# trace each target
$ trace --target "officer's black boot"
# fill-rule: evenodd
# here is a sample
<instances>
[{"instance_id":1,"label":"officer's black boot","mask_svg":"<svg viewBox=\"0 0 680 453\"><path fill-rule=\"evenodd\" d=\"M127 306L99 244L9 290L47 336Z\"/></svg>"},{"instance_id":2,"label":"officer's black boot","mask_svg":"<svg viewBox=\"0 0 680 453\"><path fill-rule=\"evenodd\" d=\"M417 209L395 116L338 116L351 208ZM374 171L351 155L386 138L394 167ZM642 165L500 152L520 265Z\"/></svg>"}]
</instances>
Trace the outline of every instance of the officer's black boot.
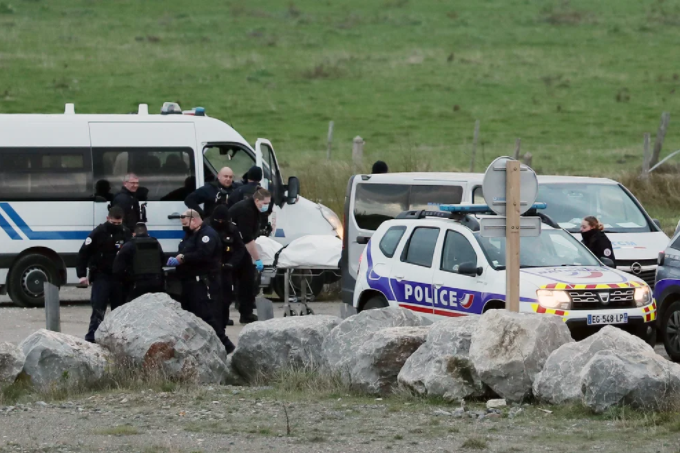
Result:
<instances>
[{"instance_id":1,"label":"officer's black boot","mask_svg":"<svg viewBox=\"0 0 680 453\"><path fill-rule=\"evenodd\" d=\"M247 324L258 321L258 316L252 313L248 314L241 314L240 319L240 324L244 325Z\"/></svg>"}]
</instances>

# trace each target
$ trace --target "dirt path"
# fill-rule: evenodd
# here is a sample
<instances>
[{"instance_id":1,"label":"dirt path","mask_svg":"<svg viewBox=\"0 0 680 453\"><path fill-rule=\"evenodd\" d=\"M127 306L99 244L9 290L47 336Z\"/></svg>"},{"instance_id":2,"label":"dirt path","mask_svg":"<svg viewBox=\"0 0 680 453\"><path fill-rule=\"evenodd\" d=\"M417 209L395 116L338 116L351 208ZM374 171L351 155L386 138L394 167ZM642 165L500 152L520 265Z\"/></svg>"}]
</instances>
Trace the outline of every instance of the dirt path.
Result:
<instances>
[{"instance_id":1,"label":"dirt path","mask_svg":"<svg viewBox=\"0 0 680 453\"><path fill-rule=\"evenodd\" d=\"M147 390L140 393L113 393L51 404L39 402L17 407L0 407L0 452L199 452L366 452L389 451L416 453L471 451L512 452L651 452L676 453L680 444L680 423L676 414L672 417L621 411L595 418L578 409L561 409L549 414L531 406L525 406L513 419L507 416L512 408L505 408L500 417L486 415L481 419L453 417L454 406L430 404L402 397L393 397L382 400L335 395L310 398L302 393L291 393L270 388L203 387L166 393ZM288 413L290 430L288 435L284 404ZM484 406L472 409L484 412Z\"/></svg>"}]
</instances>

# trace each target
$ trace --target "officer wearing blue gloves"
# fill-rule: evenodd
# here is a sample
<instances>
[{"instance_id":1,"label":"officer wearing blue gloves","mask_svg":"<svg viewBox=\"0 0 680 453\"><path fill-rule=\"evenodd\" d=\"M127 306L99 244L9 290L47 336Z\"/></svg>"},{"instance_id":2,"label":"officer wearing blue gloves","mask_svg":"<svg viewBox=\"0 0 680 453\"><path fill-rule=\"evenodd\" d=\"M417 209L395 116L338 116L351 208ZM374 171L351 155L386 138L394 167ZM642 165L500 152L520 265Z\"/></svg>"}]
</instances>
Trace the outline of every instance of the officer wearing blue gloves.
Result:
<instances>
[{"instance_id":1,"label":"officer wearing blue gloves","mask_svg":"<svg viewBox=\"0 0 680 453\"><path fill-rule=\"evenodd\" d=\"M240 232L248 252L234 272L235 281L237 285L237 299L239 303L240 323L246 324L257 321L257 317L253 312L255 305L255 297L260 288L255 284L255 270L262 271L264 267L257 250L255 240L259 236L261 214L269 211L269 205L271 201L271 193L261 187L254 191L252 198L245 199L237 203L229 209L229 214Z\"/></svg>"},{"instance_id":2,"label":"officer wearing blue gloves","mask_svg":"<svg viewBox=\"0 0 680 453\"><path fill-rule=\"evenodd\" d=\"M166 266L177 267L177 273L182 285L182 307L202 319L214 329L229 355L236 348L225 334L224 326L222 321L223 309L220 278L222 253L221 240L216 231L209 225L203 222L198 212L194 210L188 210L180 216L185 234L184 238L180 243L178 256L169 258Z\"/></svg>"}]
</instances>

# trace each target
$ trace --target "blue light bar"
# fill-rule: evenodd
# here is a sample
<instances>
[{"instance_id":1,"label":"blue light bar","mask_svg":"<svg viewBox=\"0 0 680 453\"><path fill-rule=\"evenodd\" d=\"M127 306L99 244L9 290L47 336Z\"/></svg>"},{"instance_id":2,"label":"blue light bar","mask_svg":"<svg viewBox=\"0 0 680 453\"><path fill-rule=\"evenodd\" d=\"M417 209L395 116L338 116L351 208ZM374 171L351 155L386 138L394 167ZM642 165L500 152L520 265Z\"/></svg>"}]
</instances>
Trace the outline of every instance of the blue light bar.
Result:
<instances>
[{"instance_id":1,"label":"blue light bar","mask_svg":"<svg viewBox=\"0 0 680 453\"><path fill-rule=\"evenodd\" d=\"M442 211L450 212L471 213L486 213L493 212L488 205L440 205L439 208ZM540 202L532 205L532 209L546 209L548 203Z\"/></svg>"}]
</instances>

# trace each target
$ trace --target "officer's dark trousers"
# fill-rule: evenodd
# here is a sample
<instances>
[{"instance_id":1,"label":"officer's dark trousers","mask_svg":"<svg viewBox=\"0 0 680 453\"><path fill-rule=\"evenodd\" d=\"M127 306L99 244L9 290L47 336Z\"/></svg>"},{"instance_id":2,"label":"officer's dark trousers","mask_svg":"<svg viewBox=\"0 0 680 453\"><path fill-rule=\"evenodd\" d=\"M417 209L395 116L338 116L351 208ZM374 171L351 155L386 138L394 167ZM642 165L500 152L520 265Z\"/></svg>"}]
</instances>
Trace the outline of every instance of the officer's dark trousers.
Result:
<instances>
[{"instance_id":1,"label":"officer's dark trousers","mask_svg":"<svg viewBox=\"0 0 680 453\"><path fill-rule=\"evenodd\" d=\"M91 342L95 342L95 333L104 318L107 307L109 304L112 310L118 308L123 302L122 286L120 280L110 275L102 274L97 275L92 283L91 297L92 313L89 328L84 340Z\"/></svg>"},{"instance_id":2,"label":"officer's dark trousers","mask_svg":"<svg viewBox=\"0 0 680 453\"><path fill-rule=\"evenodd\" d=\"M222 279L221 283L222 291L222 300L223 312L222 321L225 329L229 319L229 310L234 297L232 271L230 270L228 271L223 271L221 274Z\"/></svg>"},{"instance_id":3,"label":"officer's dark trousers","mask_svg":"<svg viewBox=\"0 0 680 453\"><path fill-rule=\"evenodd\" d=\"M131 301L145 294L152 293L161 292L165 292L163 280L159 278L153 278L151 279L142 279L138 280L132 284L128 291L126 301Z\"/></svg>"},{"instance_id":4,"label":"officer's dark trousers","mask_svg":"<svg viewBox=\"0 0 680 453\"><path fill-rule=\"evenodd\" d=\"M182 280L182 305L184 309L199 317L213 328L221 342L226 346L232 343L226 336L223 324L223 310L220 280L218 276L208 278L208 284L201 278L197 282L195 277Z\"/></svg>"},{"instance_id":5,"label":"officer's dark trousers","mask_svg":"<svg viewBox=\"0 0 680 453\"><path fill-rule=\"evenodd\" d=\"M255 306L255 297L256 293L255 282L255 269L250 256L247 252L246 257L233 272L235 272L233 276L237 287L237 298L239 305L239 311L241 315L249 315L253 313Z\"/></svg>"}]
</instances>

